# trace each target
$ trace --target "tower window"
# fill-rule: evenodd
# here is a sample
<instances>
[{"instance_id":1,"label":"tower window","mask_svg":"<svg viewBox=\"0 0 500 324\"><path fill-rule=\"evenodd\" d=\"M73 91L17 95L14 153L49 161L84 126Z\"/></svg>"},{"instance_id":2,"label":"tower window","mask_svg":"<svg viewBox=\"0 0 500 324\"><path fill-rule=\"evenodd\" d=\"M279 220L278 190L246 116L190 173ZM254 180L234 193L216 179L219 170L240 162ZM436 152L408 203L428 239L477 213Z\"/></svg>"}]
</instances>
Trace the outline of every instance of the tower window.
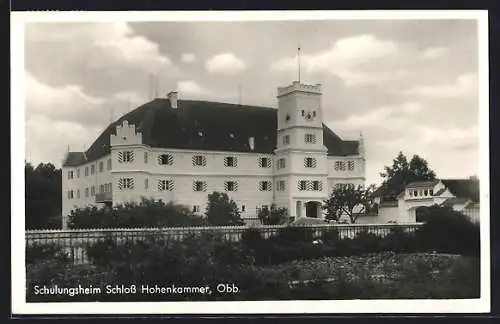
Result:
<instances>
[{"instance_id":1,"label":"tower window","mask_svg":"<svg viewBox=\"0 0 500 324\"><path fill-rule=\"evenodd\" d=\"M128 163L133 162L134 158L134 154L133 151L120 151L122 152L118 152L118 162L123 163Z\"/></svg>"},{"instance_id":2,"label":"tower window","mask_svg":"<svg viewBox=\"0 0 500 324\"><path fill-rule=\"evenodd\" d=\"M148 162L148 152L144 152L144 164L147 164Z\"/></svg>"},{"instance_id":3,"label":"tower window","mask_svg":"<svg viewBox=\"0 0 500 324\"><path fill-rule=\"evenodd\" d=\"M308 157L304 159L304 166L307 168L315 168L317 165L317 160L314 158Z\"/></svg>"},{"instance_id":4,"label":"tower window","mask_svg":"<svg viewBox=\"0 0 500 324\"><path fill-rule=\"evenodd\" d=\"M134 179L132 178L120 178L118 182L118 186L119 190L130 189L134 189Z\"/></svg>"},{"instance_id":5,"label":"tower window","mask_svg":"<svg viewBox=\"0 0 500 324\"><path fill-rule=\"evenodd\" d=\"M284 145L288 145L290 142L290 136L288 135L284 135L283 138L283 143Z\"/></svg>"},{"instance_id":6,"label":"tower window","mask_svg":"<svg viewBox=\"0 0 500 324\"><path fill-rule=\"evenodd\" d=\"M285 158L280 158L277 162L277 167L278 169L282 169L285 168L286 164L286 162Z\"/></svg>"},{"instance_id":7,"label":"tower window","mask_svg":"<svg viewBox=\"0 0 500 324\"><path fill-rule=\"evenodd\" d=\"M315 144L316 142L316 135L314 134L307 133L309 134L305 134L305 143L311 144Z\"/></svg>"},{"instance_id":8,"label":"tower window","mask_svg":"<svg viewBox=\"0 0 500 324\"><path fill-rule=\"evenodd\" d=\"M300 191L304 191L307 190L307 181L303 180L300 180L298 183L298 188Z\"/></svg>"},{"instance_id":9,"label":"tower window","mask_svg":"<svg viewBox=\"0 0 500 324\"><path fill-rule=\"evenodd\" d=\"M302 116L305 116L305 111L303 109L301 112Z\"/></svg>"},{"instance_id":10,"label":"tower window","mask_svg":"<svg viewBox=\"0 0 500 324\"><path fill-rule=\"evenodd\" d=\"M348 161L347 163L348 169L349 171L353 171L355 166L355 162L353 161Z\"/></svg>"},{"instance_id":11,"label":"tower window","mask_svg":"<svg viewBox=\"0 0 500 324\"><path fill-rule=\"evenodd\" d=\"M313 181L312 184L312 189L315 191L321 191L322 189L322 182L320 181Z\"/></svg>"},{"instance_id":12,"label":"tower window","mask_svg":"<svg viewBox=\"0 0 500 324\"><path fill-rule=\"evenodd\" d=\"M277 182L277 191L284 191L285 189L285 182L284 180L280 180L278 181Z\"/></svg>"}]
</instances>

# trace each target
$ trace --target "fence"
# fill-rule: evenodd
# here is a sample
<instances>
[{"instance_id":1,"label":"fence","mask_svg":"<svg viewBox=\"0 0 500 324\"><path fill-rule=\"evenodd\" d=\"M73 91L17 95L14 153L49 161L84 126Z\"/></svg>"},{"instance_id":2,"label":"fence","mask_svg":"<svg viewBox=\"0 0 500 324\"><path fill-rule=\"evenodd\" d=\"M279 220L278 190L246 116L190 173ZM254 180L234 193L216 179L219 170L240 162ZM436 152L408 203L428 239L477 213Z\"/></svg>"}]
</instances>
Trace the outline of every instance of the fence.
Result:
<instances>
[{"instance_id":1,"label":"fence","mask_svg":"<svg viewBox=\"0 0 500 324\"><path fill-rule=\"evenodd\" d=\"M212 233L221 235L226 240L235 242L240 240L243 233L250 228L258 229L263 237L266 239L279 233L280 230L287 227L287 225L261 225L252 227L244 226L220 226L198 227L156 228L131 228L109 229L86 229L64 230L29 230L25 232L25 238L27 247L46 244L58 246L64 248L75 263L84 263L88 262L85 251L87 245L106 239L112 239L118 242L123 242L127 240L140 241L152 236L169 240L181 240L190 235L200 235L204 233ZM300 226L306 228L315 237L320 237L325 231L336 229L340 239L355 237L359 232L368 232L383 237L390 233L393 229L398 228L406 232L413 232L424 224L422 223L413 223L409 224L327 224Z\"/></svg>"}]
</instances>

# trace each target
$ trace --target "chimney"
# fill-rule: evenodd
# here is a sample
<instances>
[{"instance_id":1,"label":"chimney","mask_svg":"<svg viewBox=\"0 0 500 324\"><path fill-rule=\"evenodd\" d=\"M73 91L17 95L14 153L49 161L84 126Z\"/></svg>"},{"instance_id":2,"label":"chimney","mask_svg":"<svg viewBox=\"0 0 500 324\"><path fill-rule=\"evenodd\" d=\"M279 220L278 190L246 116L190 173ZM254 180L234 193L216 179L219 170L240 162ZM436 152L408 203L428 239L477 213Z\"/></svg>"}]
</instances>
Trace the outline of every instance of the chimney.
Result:
<instances>
[{"instance_id":1,"label":"chimney","mask_svg":"<svg viewBox=\"0 0 500 324\"><path fill-rule=\"evenodd\" d=\"M248 139L250 148L252 151L254 150L255 138L253 137L249 137Z\"/></svg>"},{"instance_id":2,"label":"chimney","mask_svg":"<svg viewBox=\"0 0 500 324\"><path fill-rule=\"evenodd\" d=\"M178 95L177 91L172 91L167 94L167 98L169 99L171 106L171 107L175 109L178 108L178 104L177 103L178 99Z\"/></svg>"}]
</instances>

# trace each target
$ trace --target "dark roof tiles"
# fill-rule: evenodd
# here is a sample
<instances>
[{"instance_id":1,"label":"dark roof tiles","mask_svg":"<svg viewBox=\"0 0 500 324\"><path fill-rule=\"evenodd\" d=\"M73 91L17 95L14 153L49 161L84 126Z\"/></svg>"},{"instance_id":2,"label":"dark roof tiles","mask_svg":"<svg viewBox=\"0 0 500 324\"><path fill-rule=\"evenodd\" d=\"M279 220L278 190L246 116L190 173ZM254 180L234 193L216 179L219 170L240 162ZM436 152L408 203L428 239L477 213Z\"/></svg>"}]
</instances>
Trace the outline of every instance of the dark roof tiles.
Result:
<instances>
[{"instance_id":1,"label":"dark roof tiles","mask_svg":"<svg viewBox=\"0 0 500 324\"><path fill-rule=\"evenodd\" d=\"M155 99L126 114L106 128L86 152L88 161L97 160L110 152L110 135L115 134L116 126L127 120L129 124L136 125L137 131L142 133L143 143L152 147L183 149L248 152L272 154L276 146L277 109L265 107L247 106L224 103L188 100L179 100L177 108L172 108L168 99ZM358 141L344 141L324 124L324 144L327 148L329 156L345 156L358 154ZM75 166L85 163L84 159L73 158L65 160L64 166ZM254 148L250 148L249 137L254 137Z\"/></svg>"}]
</instances>

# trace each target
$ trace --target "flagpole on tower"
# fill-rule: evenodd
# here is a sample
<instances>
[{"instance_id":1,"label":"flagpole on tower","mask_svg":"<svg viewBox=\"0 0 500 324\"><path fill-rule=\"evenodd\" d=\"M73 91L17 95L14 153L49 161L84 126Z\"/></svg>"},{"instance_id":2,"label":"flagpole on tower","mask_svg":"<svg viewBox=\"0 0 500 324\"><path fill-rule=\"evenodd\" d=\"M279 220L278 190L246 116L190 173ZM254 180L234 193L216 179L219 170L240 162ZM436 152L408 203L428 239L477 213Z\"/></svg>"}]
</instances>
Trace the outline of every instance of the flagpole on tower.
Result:
<instances>
[{"instance_id":1,"label":"flagpole on tower","mask_svg":"<svg viewBox=\"0 0 500 324\"><path fill-rule=\"evenodd\" d=\"M298 81L300 84L301 76L301 68L300 53L301 47L300 49L300 45L299 43L298 50Z\"/></svg>"}]
</instances>

